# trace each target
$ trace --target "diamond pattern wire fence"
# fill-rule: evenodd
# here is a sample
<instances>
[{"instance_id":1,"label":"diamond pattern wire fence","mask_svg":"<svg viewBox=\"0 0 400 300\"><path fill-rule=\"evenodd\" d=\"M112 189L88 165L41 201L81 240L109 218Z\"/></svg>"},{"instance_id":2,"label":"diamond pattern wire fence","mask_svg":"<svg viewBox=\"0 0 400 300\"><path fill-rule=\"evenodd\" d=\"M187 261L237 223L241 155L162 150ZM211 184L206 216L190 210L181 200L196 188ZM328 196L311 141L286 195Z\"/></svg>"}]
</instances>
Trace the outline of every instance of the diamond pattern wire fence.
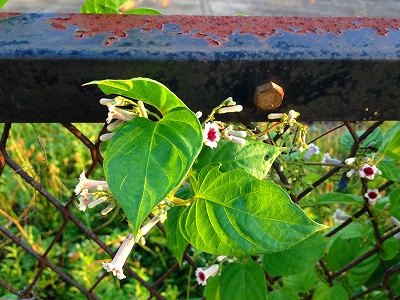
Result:
<instances>
[{"instance_id":1,"label":"diamond pattern wire fence","mask_svg":"<svg viewBox=\"0 0 400 300\"><path fill-rule=\"evenodd\" d=\"M189 245L181 268L163 244L163 226L158 224L158 229L151 232L148 239L149 247L135 247L133 257L125 263L124 270L128 278L120 282L101 268L101 261L110 261L120 243L129 231L121 211L116 211L113 215L103 219L93 211L86 213L78 212L76 197L71 188L79 181L76 177L68 179L69 187L64 194L41 180L38 173L43 172L56 178L66 178L68 174L57 174L48 163L49 158L45 151L50 147L64 147L64 143L72 143L75 148L84 146L90 155L89 162L85 164L87 178L102 174L101 169L103 158L100 152L101 146L99 139L93 143L86 135L99 136L107 131L104 125L99 134L91 132L85 134L72 124L62 124L58 130L68 129L70 141L57 141L48 136L46 145L37 141L42 147L41 157L43 170L35 171L30 162L25 160L19 149L24 148L30 154L33 150L21 141L19 145L12 145L10 135L11 127L17 125L23 133L29 127L36 127L32 124L4 124L0 144L0 181L4 189L16 189L17 183L24 185L13 191L13 199L2 197L0 204L0 294L16 294L21 299L63 299L75 294L74 299L96 299L107 298L107 293L111 290L117 291L117 295L132 295L139 299L161 299L178 297L179 291L173 290L171 282L179 282L186 290L186 295L202 297L202 289L196 287L194 272L198 265L205 262ZM394 226L382 227L374 217L369 207L364 204L352 217L326 235L333 236L360 218L370 218L374 233L374 247L350 262L345 266L335 271L329 269L324 259L318 261L319 268L329 284L341 279L350 270L366 261L379 252L383 242L399 233L400 229ZM378 265L383 271L382 278L356 295L351 299L360 299L374 291L385 291L390 299L398 298L389 280L400 273L400 263L390 266L381 258ZM375 122L358 138L353 123L344 122L326 133L345 128L349 131L355 142L347 157L353 157L363 141L383 122ZM334 175L341 174L341 167L332 167L311 186L292 198L296 203ZM276 161L273 166L283 184L290 184ZM393 181L386 181L379 188L380 193L393 185ZM271 285L279 279L266 273L267 282ZM28 204L20 195L33 195ZM75 153L75 164L85 159ZM67 157L59 158L64 165L70 164ZM58 223L58 229L51 228L50 222ZM7 203L14 203L6 212ZM363 187L367 189L366 182L361 179ZM38 227L43 231L37 233ZM49 133L58 134L58 131Z\"/></svg>"}]
</instances>

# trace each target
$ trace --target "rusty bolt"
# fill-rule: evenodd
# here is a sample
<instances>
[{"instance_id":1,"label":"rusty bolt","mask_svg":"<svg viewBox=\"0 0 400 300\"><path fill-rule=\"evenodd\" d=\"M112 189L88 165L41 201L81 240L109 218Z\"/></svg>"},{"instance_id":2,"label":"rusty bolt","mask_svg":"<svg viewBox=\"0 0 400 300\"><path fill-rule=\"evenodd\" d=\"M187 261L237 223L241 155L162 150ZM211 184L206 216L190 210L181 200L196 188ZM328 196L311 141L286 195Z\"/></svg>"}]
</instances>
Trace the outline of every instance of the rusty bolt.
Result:
<instances>
[{"instance_id":1,"label":"rusty bolt","mask_svg":"<svg viewBox=\"0 0 400 300\"><path fill-rule=\"evenodd\" d=\"M254 102L257 108L261 110L272 110L277 108L281 105L284 95L283 88L271 81L264 84L258 86L255 91L254 98Z\"/></svg>"}]
</instances>

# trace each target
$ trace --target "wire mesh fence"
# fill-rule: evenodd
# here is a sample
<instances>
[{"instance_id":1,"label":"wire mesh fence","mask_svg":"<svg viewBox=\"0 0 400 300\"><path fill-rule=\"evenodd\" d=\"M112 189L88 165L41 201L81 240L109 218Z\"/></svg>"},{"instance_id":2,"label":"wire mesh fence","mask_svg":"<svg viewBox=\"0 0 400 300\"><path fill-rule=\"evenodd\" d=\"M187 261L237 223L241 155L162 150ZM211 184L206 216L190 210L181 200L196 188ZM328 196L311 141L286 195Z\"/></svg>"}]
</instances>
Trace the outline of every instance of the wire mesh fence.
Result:
<instances>
[{"instance_id":1,"label":"wire mesh fence","mask_svg":"<svg viewBox=\"0 0 400 300\"><path fill-rule=\"evenodd\" d=\"M149 241L154 247L135 248L134 257L125 264L124 269L130 278L129 283L117 282L101 268L101 262L109 260L116 253L114 246L129 229L127 225L121 225L123 216L118 210L109 218L99 218L99 214L95 215L96 219L78 211L76 201L76 197L71 188L78 179L70 176L64 193L47 184L18 150L22 148L29 152L33 146L22 144L15 148L10 137L11 127L17 125L8 123L4 125L0 143L0 173L3 193L6 189L14 191L3 195L1 200L0 233L0 294L15 294L21 299L57 299L68 298L73 294L77 298L98 299L107 298L107 290L116 288L122 293L126 292L139 298L158 299L185 297L183 291L174 291L170 284L172 279L186 288L186 295L202 297L201 289L193 293L196 286L193 274L199 263L199 256L189 245L183 258L184 262L181 266L176 262L161 241L164 233L162 224L158 224L158 230ZM331 270L326 262L326 256L317 263L318 267L330 285L335 281L340 280L351 270L361 266L381 251L383 242L400 233L400 229L393 225L381 224L379 217L372 213L371 208L366 203L356 210L351 217L327 233L325 237L333 237L358 220L364 218L369 219L373 230L373 246L368 249L339 268ZM72 124L61 124L58 130L68 130L71 138L60 143L73 143L79 140L79 147L83 146L89 158L85 166L87 177L101 174L103 159L101 153L102 142L97 137L106 132L106 126L96 128L94 132L85 133ZM379 257L377 266L381 271L382 276L364 283L365 288L352 295L352 299L360 299L377 291L383 291L389 299L399 298L392 279L400 274L400 263L390 263ZM338 126L319 135L318 139L346 127L353 139L353 145L346 157L353 157L361 145L383 122L373 123L358 137L353 123L344 122ZM319 178L297 195L291 195L292 202L303 204L301 200L314 190L319 188L330 178L341 174L341 167L331 167ZM54 175L58 178L69 177L51 170L50 160L55 159L47 155L45 150L58 144L54 141L47 145L39 142L41 148L39 160L46 176ZM277 161L273 166L283 185L289 185L288 179ZM266 272L265 275L270 287L280 281L280 276L272 276ZM396 183L386 179L379 188L379 192L384 192ZM68 167L69 162L65 160L72 154L77 162L83 158L69 152L64 159L64 164ZM17 124L22 131L31 124ZM362 187L367 191L367 182L361 178ZM57 224L56 230L46 223L51 222ZM86 135L93 135L97 141L93 142ZM311 299L312 295L305 295L304 299ZM32 199L21 199L29 194ZM86 253L84 260L81 253Z\"/></svg>"}]
</instances>

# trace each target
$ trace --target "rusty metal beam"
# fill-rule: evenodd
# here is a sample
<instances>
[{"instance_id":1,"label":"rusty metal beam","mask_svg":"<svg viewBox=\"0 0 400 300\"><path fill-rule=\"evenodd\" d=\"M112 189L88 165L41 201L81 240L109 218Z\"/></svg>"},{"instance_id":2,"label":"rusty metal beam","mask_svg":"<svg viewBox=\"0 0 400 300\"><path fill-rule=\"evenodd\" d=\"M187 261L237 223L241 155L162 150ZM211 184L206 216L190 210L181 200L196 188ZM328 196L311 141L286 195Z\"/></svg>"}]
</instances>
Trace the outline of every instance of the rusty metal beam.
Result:
<instances>
[{"instance_id":1,"label":"rusty metal beam","mask_svg":"<svg viewBox=\"0 0 400 300\"><path fill-rule=\"evenodd\" d=\"M300 111L304 120L381 120L400 119L400 18L316 17L228 17L172 16L96 15L68 14L0 13L0 122L104 122L106 110L97 103L102 93L94 86L82 87L81 84L98 79L123 79L140 76L153 78L165 84L195 111L199 110L206 112L230 95L245 107L244 112L234 117L243 121L265 120L266 112L256 108L253 101L254 92L259 85L271 81L283 87L285 94L283 102L277 111L292 109Z\"/></svg>"}]
</instances>

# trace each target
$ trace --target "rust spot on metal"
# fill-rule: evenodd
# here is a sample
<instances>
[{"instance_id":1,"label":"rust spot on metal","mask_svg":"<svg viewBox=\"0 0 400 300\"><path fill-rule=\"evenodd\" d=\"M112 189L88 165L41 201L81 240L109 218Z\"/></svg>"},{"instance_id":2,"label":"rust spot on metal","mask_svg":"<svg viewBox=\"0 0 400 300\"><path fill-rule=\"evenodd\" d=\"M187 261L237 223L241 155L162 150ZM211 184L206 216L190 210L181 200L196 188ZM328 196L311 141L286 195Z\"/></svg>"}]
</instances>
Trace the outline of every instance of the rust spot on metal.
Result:
<instances>
[{"instance_id":1,"label":"rust spot on metal","mask_svg":"<svg viewBox=\"0 0 400 300\"><path fill-rule=\"evenodd\" d=\"M0 12L0 19L6 19L17 16L19 16L23 13L7 12Z\"/></svg>"},{"instance_id":2,"label":"rust spot on metal","mask_svg":"<svg viewBox=\"0 0 400 300\"><path fill-rule=\"evenodd\" d=\"M281 104L283 100L284 94L283 88L271 81L257 87L255 91L254 98L254 102L257 108L261 110L272 110L278 108Z\"/></svg>"},{"instance_id":3,"label":"rust spot on metal","mask_svg":"<svg viewBox=\"0 0 400 300\"><path fill-rule=\"evenodd\" d=\"M355 30L366 28L374 30L377 35L386 35L391 30L400 30L400 19L394 18L337 17L252 17L238 16L234 17L218 16L153 16L131 15L108 15L70 14L66 17L50 18L52 28L64 30L69 24L80 27L75 36L78 38L91 37L96 34L105 33L109 34L104 43L111 45L113 41L127 36L127 31L139 28L144 31L163 30L165 24L177 24L179 29L167 33L177 35L188 35L195 38L201 38L214 45L220 45L228 41L230 36L234 33L241 34L248 34L263 38L281 35L285 32L300 34L314 34L321 35L329 33L339 35L348 30Z\"/></svg>"}]
</instances>

